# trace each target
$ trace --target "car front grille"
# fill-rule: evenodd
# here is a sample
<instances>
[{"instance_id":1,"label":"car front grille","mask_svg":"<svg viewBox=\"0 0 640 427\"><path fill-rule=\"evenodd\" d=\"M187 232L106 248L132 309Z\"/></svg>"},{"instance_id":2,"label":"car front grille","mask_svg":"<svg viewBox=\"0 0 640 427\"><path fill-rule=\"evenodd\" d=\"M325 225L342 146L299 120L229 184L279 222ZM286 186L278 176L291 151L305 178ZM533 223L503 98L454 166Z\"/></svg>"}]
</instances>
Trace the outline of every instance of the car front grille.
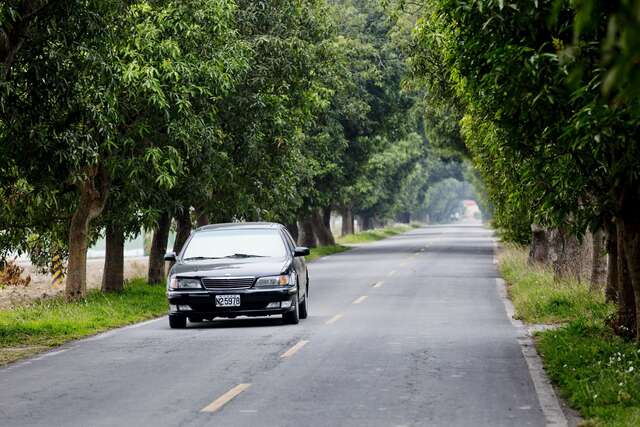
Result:
<instances>
[{"instance_id":1,"label":"car front grille","mask_svg":"<svg viewBox=\"0 0 640 427\"><path fill-rule=\"evenodd\" d=\"M251 287L255 279L254 277L218 277L214 278L203 278L202 281L203 284L206 289L219 290L246 289Z\"/></svg>"}]
</instances>

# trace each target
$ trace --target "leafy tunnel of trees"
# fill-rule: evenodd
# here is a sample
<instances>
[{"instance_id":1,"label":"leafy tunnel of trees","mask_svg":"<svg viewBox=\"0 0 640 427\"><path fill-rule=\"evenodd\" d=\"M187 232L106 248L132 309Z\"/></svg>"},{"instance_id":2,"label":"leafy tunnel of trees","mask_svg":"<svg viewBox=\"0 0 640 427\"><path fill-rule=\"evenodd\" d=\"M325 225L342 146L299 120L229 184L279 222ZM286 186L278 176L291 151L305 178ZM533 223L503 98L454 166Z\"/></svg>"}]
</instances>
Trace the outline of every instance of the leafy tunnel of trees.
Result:
<instances>
[{"instance_id":1,"label":"leafy tunnel of trees","mask_svg":"<svg viewBox=\"0 0 640 427\"><path fill-rule=\"evenodd\" d=\"M406 83L415 18L372 0L154 0L125 2L117 0L11 0L0 5L0 256L4 261L17 254L27 254L34 264L47 268L55 254L66 259L66 295L70 300L85 296L87 248L101 236L107 237L103 289L106 293L123 289L124 242L145 229L153 231L149 262L149 283L164 282L164 253L169 249L179 251L193 227L217 222L266 220L283 222L307 246L334 244L328 224L332 209L343 214L343 233L353 233L355 217L367 229L390 219L424 215L428 189L438 180L461 177L468 168L459 153L436 149L425 124L423 91ZM173 249L166 246L171 228L177 233Z\"/></svg>"}]
</instances>

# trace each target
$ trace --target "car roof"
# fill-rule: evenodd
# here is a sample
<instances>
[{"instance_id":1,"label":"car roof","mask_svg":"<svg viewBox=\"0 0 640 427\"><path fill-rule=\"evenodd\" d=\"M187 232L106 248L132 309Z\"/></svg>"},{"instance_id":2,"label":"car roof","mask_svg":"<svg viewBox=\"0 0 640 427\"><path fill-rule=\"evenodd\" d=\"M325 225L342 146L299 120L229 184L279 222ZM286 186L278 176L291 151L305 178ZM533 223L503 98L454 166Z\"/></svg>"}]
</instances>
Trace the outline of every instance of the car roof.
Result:
<instances>
[{"instance_id":1,"label":"car roof","mask_svg":"<svg viewBox=\"0 0 640 427\"><path fill-rule=\"evenodd\" d=\"M195 230L196 232L203 231L211 231L221 229L231 230L236 229L278 229L283 227L280 223L266 222L238 222L236 223L228 223L212 224L200 227Z\"/></svg>"}]
</instances>

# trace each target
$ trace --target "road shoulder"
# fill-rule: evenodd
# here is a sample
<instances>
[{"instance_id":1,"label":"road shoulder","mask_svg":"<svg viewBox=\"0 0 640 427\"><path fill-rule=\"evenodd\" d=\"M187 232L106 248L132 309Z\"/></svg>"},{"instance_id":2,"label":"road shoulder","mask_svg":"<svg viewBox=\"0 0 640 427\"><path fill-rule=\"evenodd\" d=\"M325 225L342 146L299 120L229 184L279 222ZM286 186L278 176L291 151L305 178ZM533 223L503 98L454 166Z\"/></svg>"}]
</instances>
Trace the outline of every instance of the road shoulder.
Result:
<instances>
[{"instance_id":1,"label":"road shoulder","mask_svg":"<svg viewBox=\"0 0 640 427\"><path fill-rule=\"evenodd\" d=\"M511 323L518 332L518 342L520 346L530 374L538 399L541 408L545 417L547 426L560 427L572 427L577 426L583 421L576 412L558 398L556 391L544 370L543 363L535 347L535 341L529 328L521 321L515 318L515 310L513 304L508 296L505 280L498 278L496 280L496 286L498 294L503 303L507 315Z\"/></svg>"}]
</instances>

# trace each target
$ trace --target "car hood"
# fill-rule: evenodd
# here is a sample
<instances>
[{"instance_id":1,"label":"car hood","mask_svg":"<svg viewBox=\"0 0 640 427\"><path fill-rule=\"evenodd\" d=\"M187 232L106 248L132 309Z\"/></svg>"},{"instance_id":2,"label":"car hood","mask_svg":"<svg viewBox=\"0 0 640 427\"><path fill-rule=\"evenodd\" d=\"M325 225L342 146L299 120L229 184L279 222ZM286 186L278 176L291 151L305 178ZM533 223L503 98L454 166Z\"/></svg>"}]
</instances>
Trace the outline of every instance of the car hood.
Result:
<instances>
[{"instance_id":1,"label":"car hood","mask_svg":"<svg viewBox=\"0 0 640 427\"><path fill-rule=\"evenodd\" d=\"M286 271L291 261L286 258L255 258L233 259L206 260L182 262L175 263L170 272L170 275L178 275L182 277L226 277L251 276L255 277L273 275L278 275Z\"/></svg>"}]
</instances>

